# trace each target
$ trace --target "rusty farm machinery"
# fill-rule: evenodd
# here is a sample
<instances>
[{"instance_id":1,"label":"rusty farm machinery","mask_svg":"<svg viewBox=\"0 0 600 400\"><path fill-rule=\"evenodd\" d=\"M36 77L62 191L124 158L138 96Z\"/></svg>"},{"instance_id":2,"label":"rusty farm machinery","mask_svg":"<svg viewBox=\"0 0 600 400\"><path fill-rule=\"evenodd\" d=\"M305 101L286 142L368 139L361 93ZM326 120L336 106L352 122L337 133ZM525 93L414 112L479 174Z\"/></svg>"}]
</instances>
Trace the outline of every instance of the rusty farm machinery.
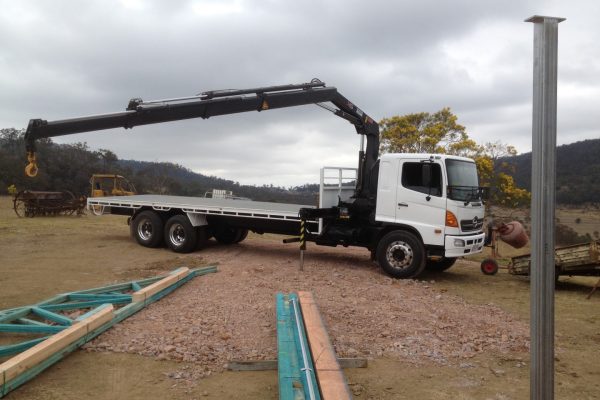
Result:
<instances>
[{"instance_id":1,"label":"rusty farm machinery","mask_svg":"<svg viewBox=\"0 0 600 400\"><path fill-rule=\"evenodd\" d=\"M79 215L83 214L86 206L86 196L77 197L68 191L36 191L24 190L17 193L13 200L13 207L16 214L20 217L51 216L58 215L71 215L75 213Z\"/></svg>"}]
</instances>

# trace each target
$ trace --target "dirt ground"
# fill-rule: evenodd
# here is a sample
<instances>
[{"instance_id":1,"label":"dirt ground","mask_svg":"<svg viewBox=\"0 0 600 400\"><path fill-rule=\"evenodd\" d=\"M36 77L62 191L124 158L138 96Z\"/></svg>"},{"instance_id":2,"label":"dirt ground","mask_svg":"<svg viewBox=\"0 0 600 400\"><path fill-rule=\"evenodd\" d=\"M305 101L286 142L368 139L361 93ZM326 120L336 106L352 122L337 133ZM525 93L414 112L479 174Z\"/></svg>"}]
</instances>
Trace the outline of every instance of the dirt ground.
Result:
<instances>
[{"instance_id":1,"label":"dirt ground","mask_svg":"<svg viewBox=\"0 0 600 400\"><path fill-rule=\"evenodd\" d=\"M148 249L138 246L129 237L125 217L107 216L17 218L7 197L0 197L0 309L34 303L59 293L157 275L180 266L218 265L219 272L194 279L167 297L136 314L10 394L7 399L135 399L158 398L191 399L277 399L277 372L223 372L223 366L230 359L274 359L276 355L274 296L277 291L313 290L339 356L369 358L369 368L345 370L352 391L356 399L527 399L529 387L528 323L529 302L528 281L509 276L505 270L493 277L481 275L475 262L462 261L444 274L429 274L417 281L398 281L390 279L368 260L368 254L360 249L332 249L309 245L304 273L297 270L298 253L296 245L281 245L281 237L252 235L240 245L224 246L213 244L200 252L179 256L165 249ZM556 296L556 397L563 399L600 399L600 366L596 361L600 342L600 292L589 300L584 298L595 280L588 278L563 278Z\"/></svg>"}]
</instances>

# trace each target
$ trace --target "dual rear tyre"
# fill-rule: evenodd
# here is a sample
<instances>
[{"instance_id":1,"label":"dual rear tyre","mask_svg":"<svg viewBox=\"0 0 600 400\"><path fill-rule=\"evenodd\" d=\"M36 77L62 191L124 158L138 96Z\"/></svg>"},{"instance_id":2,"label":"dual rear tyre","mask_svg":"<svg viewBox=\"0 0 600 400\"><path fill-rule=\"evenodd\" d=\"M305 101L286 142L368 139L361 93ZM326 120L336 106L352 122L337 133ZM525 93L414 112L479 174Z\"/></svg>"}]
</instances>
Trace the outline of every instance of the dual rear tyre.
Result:
<instances>
[{"instance_id":1,"label":"dual rear tyre","mask_svg":"<svg viewBox=\"0 0 600 400\"><path fill-rule=\"evenodd\" d=\"M199 229L192 226L187 216L183 215L175 215L170 217L164 227L164 239L167 246L173 251L179 253L188 253L196 249L199 243ZM206 236L205 228L201 230Z\"/></svg>"},{"instance_id":2,"label":"dual rear tyre","mask_svg":"<svg viewBox=\"0 0 600 400\"><path fill-rule=\"evenodd\" d=\"M215 238L219 243L224 244L233 244L238 243L242 241L247 237L248 233L248 229L239 228L235 228L227 226L219 226L213 229L213 234Z\"/></svg>"},{"instance_id":3,"label":"dual rear tyre","mask_svg":"<svg viewBox=\"0 0 600 400\"><path fill-rule=\"evenodd\" d=\"M179 253L188 253L200 248L204 248L210 236L208 226L193 227L187 216L179 214L170 217L164 221L159 214L153 211L147 210L141 212L134 217L130 225L131 234L139 244L146 247L155 248L164 244L173 251ZM247 229L224 227L217 227L212 233L217 241L223 244L230 244L239 243L247 237L248 233Z\"/></svg>"},{"instance_id":4,"label":"dual rear tyre","mask_svg":"<svg viewBox=\"0 0 600 400\"><path fill-rule=\"evenodd\" d=\"M156 212L146 210L148 211L143 211L136 215L131 222L130 226L131 234L141 246L153 248L160 246L163 242L163 236L164 224L162 219Z\"/></svg>"}]
</instances>

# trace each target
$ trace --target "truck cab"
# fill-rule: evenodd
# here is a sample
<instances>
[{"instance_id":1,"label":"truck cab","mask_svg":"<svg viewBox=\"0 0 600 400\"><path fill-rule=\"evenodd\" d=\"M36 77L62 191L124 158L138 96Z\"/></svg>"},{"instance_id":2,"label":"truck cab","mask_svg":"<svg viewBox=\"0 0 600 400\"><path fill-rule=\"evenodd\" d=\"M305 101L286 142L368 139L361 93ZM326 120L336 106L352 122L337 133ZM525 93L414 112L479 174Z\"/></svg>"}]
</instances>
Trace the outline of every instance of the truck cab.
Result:
<instances>
[{"instance_id":1,"label":"truck cab","mask_svg":"<svg viewBox=\"0 0 600 400\"><path fill-rule=\"evenodd\" d=\"M379 166L375 220L389 227L408 227L420 236L428 257L444 257L448 259L481 252L483 247L484 237L483 229L484 207L475 162L470 158L437 154L385 154L381 156Z\"/></svg>"}]
</instances>

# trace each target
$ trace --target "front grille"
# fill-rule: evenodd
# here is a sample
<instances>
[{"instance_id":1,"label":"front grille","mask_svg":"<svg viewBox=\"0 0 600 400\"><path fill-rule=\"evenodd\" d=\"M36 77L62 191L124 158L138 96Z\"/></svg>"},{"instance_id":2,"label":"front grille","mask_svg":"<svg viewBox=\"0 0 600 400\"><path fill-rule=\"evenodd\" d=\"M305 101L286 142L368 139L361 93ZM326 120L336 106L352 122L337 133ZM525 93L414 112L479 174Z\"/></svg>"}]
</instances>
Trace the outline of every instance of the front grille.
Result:
<instances>
[{"instance_id":1,"label":"front grille","mask_svg":"<svg viewBox=\"0 0 600 400\"><path fill-rule=\"evenodd\" d=\"M471 220L461 220L460 224L461 226L461 230L464 232L481 230L483 226L483 219L479 219L475 218Z\"/></svg>"}]
</instances>

